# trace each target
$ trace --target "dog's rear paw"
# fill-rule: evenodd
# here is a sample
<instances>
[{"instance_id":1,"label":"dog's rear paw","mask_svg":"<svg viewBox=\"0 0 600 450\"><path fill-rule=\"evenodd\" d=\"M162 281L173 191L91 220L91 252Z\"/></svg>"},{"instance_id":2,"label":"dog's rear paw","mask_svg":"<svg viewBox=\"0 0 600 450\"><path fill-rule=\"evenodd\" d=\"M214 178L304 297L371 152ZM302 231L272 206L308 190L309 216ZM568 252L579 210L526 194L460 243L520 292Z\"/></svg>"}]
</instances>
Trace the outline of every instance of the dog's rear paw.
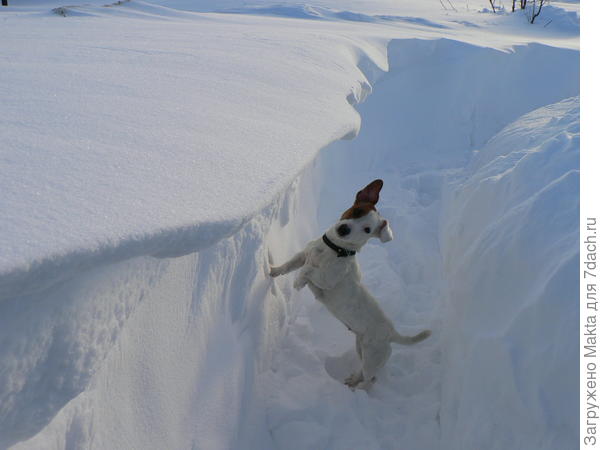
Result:
<instances>
[{"instance_id":1,"label":"dog's rear paw","mask_svg":"<svg viewBox=\"0 0 600 450\"><path fill-rule=\"evenodd\" d=\"M376 377L372 377L370 381L364 381L364 380L360 382L353 388L352 389L353 391L357 389L368 391L372 388L376 380Z\"/></svg>"},{"instance_id":2,"label":"dog's rear paw","mask_svg":"<svg viewBox=\"0 0 600 450\"><path fill-rule=\"evenodd\" d=\"M354 373L349 376L344 380L344 384L351 388L353 390L355 389L357 385L363 381L363 377L362 372L357 372L359 373Z\"/></svg>"},{"instance_id":3,"label":"dog's rear paw","mask_svg":"<svg viewBox=\"0 0 600 450\"><path fill-rule=\"evenodd\" d=\"M359 389L367 391L372 387L376 380L376 377L374 376L369 380L365 380L362 372L352 374L346 378L344 384L348 386L352 391Z\"/></svg>"}]
</instances>

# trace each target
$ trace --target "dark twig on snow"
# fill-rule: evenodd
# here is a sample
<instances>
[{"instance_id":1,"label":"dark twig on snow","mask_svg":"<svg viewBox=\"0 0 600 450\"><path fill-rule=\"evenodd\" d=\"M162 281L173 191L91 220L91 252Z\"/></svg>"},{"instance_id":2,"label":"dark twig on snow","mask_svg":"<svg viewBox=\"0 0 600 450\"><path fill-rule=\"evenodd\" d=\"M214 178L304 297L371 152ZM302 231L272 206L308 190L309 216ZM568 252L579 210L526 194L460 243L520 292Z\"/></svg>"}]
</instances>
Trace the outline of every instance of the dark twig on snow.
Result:
<instances>
[{"instance_id":1,"label":"dark twig on snow","mask_svg":"<svg viewBox=\"0 0 600 450\"><path fill-rule=\"evenodd\" d=\"M545 1L546 0L539 0L539 5L536 12L536 0L533 0L532 10L532 14L531 18L530 23L533 24L535 19L538 17L541 12L542 6L544 5Z\"/></svg>"}]
</instances>

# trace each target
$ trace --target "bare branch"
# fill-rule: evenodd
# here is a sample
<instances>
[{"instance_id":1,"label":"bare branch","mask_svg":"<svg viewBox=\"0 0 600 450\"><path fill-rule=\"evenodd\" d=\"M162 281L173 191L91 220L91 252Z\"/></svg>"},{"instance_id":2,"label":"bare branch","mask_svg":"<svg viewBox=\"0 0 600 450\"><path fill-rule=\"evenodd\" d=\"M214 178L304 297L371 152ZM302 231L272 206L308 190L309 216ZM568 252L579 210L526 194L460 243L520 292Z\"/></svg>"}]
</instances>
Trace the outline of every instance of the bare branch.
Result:
<instances>
[{"instance_id":1,"label":"bare branch","mask_svg":"<svg viewBox=\"0 0 600 450\"><path fill-rule=\"evenodd\" d=\"M455 12L457 12L456 8L454 6L451 1L452 0L447 0L447 1L451 7Z\"/></svg>"},{"instance_id":2,"label":"bare branch","mask_svg":"<svg viewBox=\"0 0 600 450\"><path fill-rule=\"evenodd\" d=\"M536 0L533 0L532 10L532 14L531 18L530 23L533 24L535 20L539 15L541 11L543 4L544 6L545 0L539 0L539 6L536 13Z\"/></svg>"}]
</instances>

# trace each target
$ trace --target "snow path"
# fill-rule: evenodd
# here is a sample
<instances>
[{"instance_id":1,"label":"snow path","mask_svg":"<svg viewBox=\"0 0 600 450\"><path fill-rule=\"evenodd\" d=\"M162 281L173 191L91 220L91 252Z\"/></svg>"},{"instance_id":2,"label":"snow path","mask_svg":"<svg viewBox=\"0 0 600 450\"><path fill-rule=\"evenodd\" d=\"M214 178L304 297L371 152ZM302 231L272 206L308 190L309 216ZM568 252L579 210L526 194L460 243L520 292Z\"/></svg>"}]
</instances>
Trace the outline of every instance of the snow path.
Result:
<instances>
[{"instance_id":1,"label":"snow path","mask_svg":"<svg viewBox=\"0 0 600 450\"><path fill-rule=\"evenodd\" d=\"M426 342L411 347L396 345L388 363L378 376L378 381L368 395L362 391L352 392L342 383L344 378L356 368L357 362L353 335L306 291L292 298L298 306L274 363L274 374L268 381L272 394L268 408L268 421L276 445L282 449L397 449L401 443L409 448L436 449L439 444L440 372L440 329L442 284L441 260L437 243L438 216L440 199L439 186L426 186L421 181L430 174L416 174L410 177L387 175L378 210L399 229L398 225L409 223L417 226L410 238L413 247L403 246L406 236L385 245L369 244L359 255L365 283L378 298L383 308L401 333L413 333L426 327L437 331ZM323 205L342 205L343 191L335 199L325 194L321 199ZM374 178L378 171L358 173L361 178ZM428 261L425 266L418 254L427 252ZM320 224L324 229L328 221Z\"/></svg>"}]
</instances>

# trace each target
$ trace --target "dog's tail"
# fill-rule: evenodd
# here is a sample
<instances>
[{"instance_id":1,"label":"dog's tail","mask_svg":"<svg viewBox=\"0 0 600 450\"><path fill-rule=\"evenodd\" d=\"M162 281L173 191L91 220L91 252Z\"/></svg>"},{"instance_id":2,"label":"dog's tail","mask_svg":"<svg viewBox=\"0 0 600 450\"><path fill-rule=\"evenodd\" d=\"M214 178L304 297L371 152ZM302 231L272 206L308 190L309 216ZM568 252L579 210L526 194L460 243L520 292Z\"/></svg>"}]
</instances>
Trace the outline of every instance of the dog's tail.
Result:
<instances>
[{"instance_id":1,"label":"dog's tail","mask_svg":"<svg viewBox=\"0 0 600 450\"><path fill-rule=\"evenodd\" d=\"M423 341L431 335L431 330L425 330L413 336L407 336L401 335L397 332L392 336L391 341L395 343L406 345L411 345Z\"/></svg>"}]
</instances>

